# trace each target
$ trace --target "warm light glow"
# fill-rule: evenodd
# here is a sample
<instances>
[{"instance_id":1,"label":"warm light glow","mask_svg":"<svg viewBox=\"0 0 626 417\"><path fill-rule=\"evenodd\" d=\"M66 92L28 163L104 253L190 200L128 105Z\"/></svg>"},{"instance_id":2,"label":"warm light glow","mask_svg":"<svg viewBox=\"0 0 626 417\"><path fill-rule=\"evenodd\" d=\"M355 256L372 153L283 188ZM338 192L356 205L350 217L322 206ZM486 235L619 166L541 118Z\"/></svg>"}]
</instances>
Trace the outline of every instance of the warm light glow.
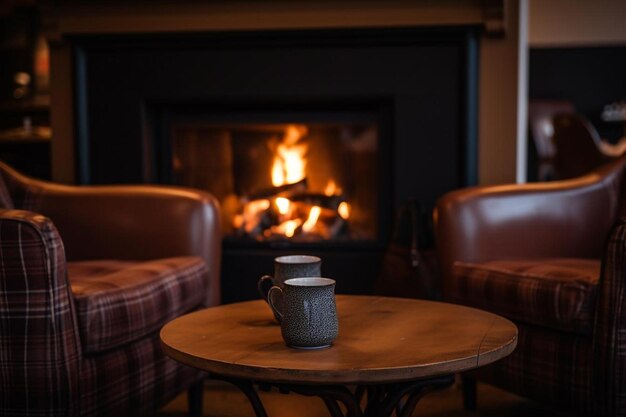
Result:
<instances>
[{"instance_id":1,"label":"warm light glow","mask_svg":"<svg viewBox=\"0 0 626 417\"><path fill-rule=\"evenodd\" d=\"M237 229L241 228L241 227L243 224L244 220L243 215L240 214L236 214L233 218L232 223L234 228Z\"/></svg>"},{"instance_id":2,"label":"warm light glow","mask_svg":"<svg viewBox=\"0 0 626 417\"><path fill-rule=\"evenodd\" d=\"M297 227L300 225L301 221L299 219L297 220L290 220L286 222L285 223L285 230L284 232L285 236L289 237L293 237L294 234Z\"/></svg>"},{"instance_id":3,"label":"warm light glow","mask_svg":"<svg viewBox=\"0 0 626 417\"><path fill-rule=\"evenodd\" d=\"M296 144L302 137L308 133L306 126L288 125L283 136L283 142L278 145L271 170L272 184L277 187L286 184L293 184L305 178L306 166L306 160L305 156L308 150L308 145L304 144Z\"/></svg>"},{"instance_id":4,"label":"warm light glow","mask_svg":"<svg viewBox=\"0 0 626 417\"><path fill-rule=\"evenodd\" d=\"M307 126L303 125L296 125L292 124L287 126L283 139L286 145L290 146L295 144L299 141L301 137L305 136L308 132Z\"/></svg>"},{"instance_id":5,"label":"warm light glow","mask_svg":"<svg viewBox=\"0 0 626 417\"><path fill-rule=\"evenodd\" d=\"M311 231L314 227L319 217L321 212L321 208L318 206L313 206L310 211L308 218L302 227L302 230L307 233Z\"/></svg>"},{"instance_id":6,"label":"warm light glow","mask_svg":"<svg viewBox=\"0 0 626 417\"><path fill-rule=\"evenodd\" d=\"M324 193L327 196L332 196L337 192L337 188L336 184L334 180L329 180L325 188Z\"/></svg>"},{"instance_id":7,"label":"warm light glow","mask_svg":"<svg viewBox=\"0 0 626 417\"><path fill-rule=\"evenodd\" d=\"M270 207L270 201L266 199L261 199L252 201L244 205L243 216L242 220L234 218L233 221L233 225L237 226L238 223L240 227L243 226L246 232L250 233L259 223L262 219L264 211Z\"/></svg>"},{"instance_id":8,"label":"warm light glow","mask_svg":"<svg viewBox=\"0 0 626 417\"><path fill-rule=\"evenodd\" d=\"M267 210L270 206L270 201L266 199L262 199L260 200L255 200L248 203L245 208L251 214L255 214L260 211Z\"/></svg>"},{"instance_id":9,"label":"warm light glow","mask_svg":"<svg viewBox=\"0 0 626 417\"><path fill-rule=\"evenodd\" d=\"M260 213L266 210L270 207L270 201L265 199L260 200L256 200L252 201L245 205L244 210L243 216L244 222L248 223L254 219Z\"/></svg>"},{"instance_id":10,"label":"warm light glow","mask_svg":"<svg viewBox=\"0 0 626 417\"><path fill-rule=\"evenodd\" d=\"M341 217L345 220L349 219L350 213L350 207L348 203L346 202L341 202L338 207L338 212Z\"/></svg>"},{"instance_id":11,"label":"warm light glow","mask_svg":"<svg viewBox=\"0 0 626 417\"><path fill-rule=\"evenodd\" d=\"M277 207L279 212L281 215L285 215L289 212L290 202L287 198L282 197L278 197L275 201Z\"/></svg>"},{"instance_id":12,"label":"warm light glow","mask_svg":"<svg viewBox=\"0 0 626 417\"><path fill-rule=\"evenodd\" d=\"M295 219L293 220L289 220L284 222L279 225L272 228L272 231L278 234L282 234L288 237L294 237L295 231L303 222L299 219Z\"/></svg>"},{"instance_id":13,"label":"warm light glow","mask_svg":"<svg viewBox=\"0 0 626 417\"><path fill-rule=\"evenodd\" d=\"M284 171L283 164L280 158L276 156L273 163L271 173L272 180L272 184L277 187L285 184L285 176Z\"/></svg>"}]
</instances>

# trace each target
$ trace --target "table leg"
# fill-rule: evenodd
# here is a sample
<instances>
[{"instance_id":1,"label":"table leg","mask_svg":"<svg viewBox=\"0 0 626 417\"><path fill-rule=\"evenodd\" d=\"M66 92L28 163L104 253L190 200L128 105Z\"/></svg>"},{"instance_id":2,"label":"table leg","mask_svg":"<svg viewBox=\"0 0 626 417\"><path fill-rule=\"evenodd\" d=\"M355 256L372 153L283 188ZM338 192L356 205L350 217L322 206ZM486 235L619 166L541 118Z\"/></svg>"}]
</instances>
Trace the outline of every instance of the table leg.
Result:
<instances>
[{"instance_id":1,"label":"table leg","mask_svg":"<svg viewBox=\"0 0 626 417\"><path fill-rule=\"evenodd\" d=\"M305 385L270 383L264 382L260 384L265 387L274 386L282 393L288 393L292 392L307 396L316 396L322 399L328 410L331 417L387 417L392 415L395 410L398 417L410 417L420 399L426 394L433 391L450 387L454 382L454 375L447 375L438 377L399 383L364 386L368 397L364 409L360 408L363 397L363 387L357 387L354 392L344 386L334 385ZM229 378L212 375L212 377L226 381L238 387L247 397L257 417L268 417L252 381ZM345 412L341 409L340 404L344 406Z\"/></svg>"},{"instance_id":2,"label":"table leg","mask_svg":"<svg viewBox=\"0 0 626 417\"><path fill-rule=\"evenodd\" d=\"M288 385L289 389L294 392L302 395L311 396L318 396L323 400L329 411L331 417L362 417L363 415L360 406L358 397L347 388L343 386L301 386ZM339 403L343 404L347 411L345 415L339 406Z\"/></svg>"},{"instance_id":3,"label":"table leg","mask_svg":"<svg viewBox=\"0 0 626 417\"><path fill-rule=\"evenodd\" d=\"M210 376L214 379L219 379L230 383L235 386L246 395L255 413L256 417L268 417L267 413L264 408L263 404L254 387L254 385L252 381L233 378L221 377L214 374Z\"/></svg>"}]
</instances>

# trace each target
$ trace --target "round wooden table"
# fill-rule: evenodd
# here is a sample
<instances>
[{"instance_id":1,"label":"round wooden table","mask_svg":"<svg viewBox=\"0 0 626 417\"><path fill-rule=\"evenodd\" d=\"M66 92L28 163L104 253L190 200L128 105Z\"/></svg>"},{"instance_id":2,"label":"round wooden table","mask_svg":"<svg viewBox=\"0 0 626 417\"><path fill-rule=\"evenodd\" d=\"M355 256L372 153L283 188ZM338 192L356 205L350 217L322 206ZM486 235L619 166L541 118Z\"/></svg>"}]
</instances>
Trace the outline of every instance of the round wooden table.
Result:
<instances>
[{"instance_id":1,"label":"round wooden table","mask_svg":"<svg viewBox=\"0 0 626 417\"><path fill-rule=\"evenodd\" d=\"M161 331L162 346L167 355L180 362L209 372L211 377L228 380L240 388L249 398L257 416L267 415L252 384L265 388L277 386L281 391L320 396L333 416L344 416L337 403L344 403L347 415L389 415L396 409L399 415L410 415L422 395L431 390L448 386L454 381L454 373L486 365L510 354L517 344L517 327L502 317L480 310L446 303L407 299L366 296L338 296L339 336L330 348L318 350L300 350L287 347L282 340L279 324L275 323L269 307L262 301L245 302L215 307L185 315L165 325Z\"/></svg>"}]
</instances>

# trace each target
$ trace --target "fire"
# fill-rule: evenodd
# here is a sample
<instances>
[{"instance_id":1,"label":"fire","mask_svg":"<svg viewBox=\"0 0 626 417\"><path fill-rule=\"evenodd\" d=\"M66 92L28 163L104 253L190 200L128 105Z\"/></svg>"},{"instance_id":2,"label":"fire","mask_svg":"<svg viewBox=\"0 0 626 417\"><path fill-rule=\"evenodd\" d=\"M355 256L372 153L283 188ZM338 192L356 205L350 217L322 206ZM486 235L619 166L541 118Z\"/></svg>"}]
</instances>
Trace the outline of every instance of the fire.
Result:
<instances>
[{"instance_id":1,"label":"fire","mask_svg":"<svg viewBox=\"0 0 626 417\"><path fill-rule=\"evenodd\" d=\"M284 134L282 143L278 145L271 170L272 184L277 187L286 184L293 184L305 178L306 166L306 154L308 150L308 145L304 144L298 144L299 140L308 133L308 127L300 125L288 125Z\"/></svg>"},{"instance_id":2,"label":"fire","mask_svg":"<svg viewBox=\"0 0 626 417\"><path fill-rule=\"evenodd\" d=\"M328 180L325 187L321 184L310 189L310 183L316 183L316 180L302 181L306 178L307 156L309 144L302 140L309 133L307 126L291 124L285 127L280 142L276 143L275 136L267 144L274 152L270 174L273 186L281 188L262 190L263 198L256 198L251 201L243 200L243 207L240 213L233 215L232 225L238 232L260 240L271 239L292 238L297 241L310 242L319 239L330 239L350 233L346 221L351 215L352 208L346 201L342 189L334 179Z\"/></svg>"},{"instance_id":3,"label":"fire","mask_svg":"<svg viewBox=\"0 0 626 417\"><path fill-rule=\"evenodd\" d=\"M290 205L290 201L286 198L282 197L278 197L275 201L277 207L280 214L283 215L287 215L289 211Z\"/></svg>"},{"instance_id":4,"label":"fire","mask_svg":"<svg viewBox=\"0 0 626 417\"><path fill-rule=\"evenodd\" d=\"M337 186L334 180L329 180L325 188L324 193L327 196L332 196L337 194L341 194L342 190L338 187Z\"/></svg>"},{"instance_id":5,"label":"fire","mask_svg":"<svg viewBox=\"0 0 626 417\"><path fill-rule=\"evenodd\" d=\"M304 224L302 226L303 231L307 233L311 231L314 227L317 222L319 217L321 213L321 208L318 206L313 206L310 211L309 214L308 218Z\"/></svg>"},{"instance_id":6,"label":"fire","mask_svg":"<svg viewBox=\"0 0 626 417\"><path fill-rule=\"evenodd\" d=\"M244 227L247 232L251 232L256 226L260 217L259 214L267 210L270 206L270 201L266 199L262 199L249 202L244 207L242 219L235 219L235 222L240 222Z\"/></svg>"},{"instance_id":7,"label":"fire","mask_svg":"<svg viewBox=\"0 0 626 417\"><path fill-rule=\"evenodd\" d=\"M295 231L303 222L299 219L295 219L293 220L288 220L284 222L279 225L272 228L272 232L285 235L287 237L294 237Z\"/></svg>"},{"instance_id":8,"label":"fire","mask_svg":"<svg viewBox=\"0 0 626 417\"><path fill-rule=\"evenodd\" d=\"M350 213L350 205L346 202L344 201L339 204L338 208L338 212L341 217L345 220L349 219Z\"/></svg>"}]
</instances>

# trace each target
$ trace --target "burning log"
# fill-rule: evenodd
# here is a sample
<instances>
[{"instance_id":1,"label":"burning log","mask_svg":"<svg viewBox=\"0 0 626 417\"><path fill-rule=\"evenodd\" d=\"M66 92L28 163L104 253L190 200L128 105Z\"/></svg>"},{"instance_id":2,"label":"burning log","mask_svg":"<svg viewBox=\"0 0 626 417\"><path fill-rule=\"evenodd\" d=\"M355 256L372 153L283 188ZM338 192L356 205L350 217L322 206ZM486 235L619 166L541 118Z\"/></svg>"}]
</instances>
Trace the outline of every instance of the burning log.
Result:
<instances>
[{"instance_id":1,"label":"burning log","mask_svg":"<svg viewBox=\"0 0 626 417\"><path fill-rule=\"evenodd\" d=\"M307 179L305 178L297 182L278 186L261 190L248 196L244 196L241 201L251 201L265 199L270 199L278 197L289 197L293 194L303 191L307 189Z\"/></svg>"},{"instance_id":2,"label":"burning log","mask_svg":"<svg viewBox=\"0 0 626 417\"><path fill-rule=\"evenodd\" d=\"M340 195L327 195L319 193L311 193L306 192L302 193L294 194L288 198L293 202L300 202L306 204L310 206L318 206L330 210L337 211L339 207L342 202L347 201L344 197Z\"/></svg>"},{"instance_id":3,"label":"burning log","mask_svg":"<svg viewBox=\"0 0 626 417\"><path fill-rule=\"evenodd\" d=\"M252 201L244 205L243 213L237 219L237 224L233 225L237 228L240 235L257 235L273 224L272 210L268 210L271 205L270 201L266 199L261 199Z\"/></svg>"}]
</instances>

